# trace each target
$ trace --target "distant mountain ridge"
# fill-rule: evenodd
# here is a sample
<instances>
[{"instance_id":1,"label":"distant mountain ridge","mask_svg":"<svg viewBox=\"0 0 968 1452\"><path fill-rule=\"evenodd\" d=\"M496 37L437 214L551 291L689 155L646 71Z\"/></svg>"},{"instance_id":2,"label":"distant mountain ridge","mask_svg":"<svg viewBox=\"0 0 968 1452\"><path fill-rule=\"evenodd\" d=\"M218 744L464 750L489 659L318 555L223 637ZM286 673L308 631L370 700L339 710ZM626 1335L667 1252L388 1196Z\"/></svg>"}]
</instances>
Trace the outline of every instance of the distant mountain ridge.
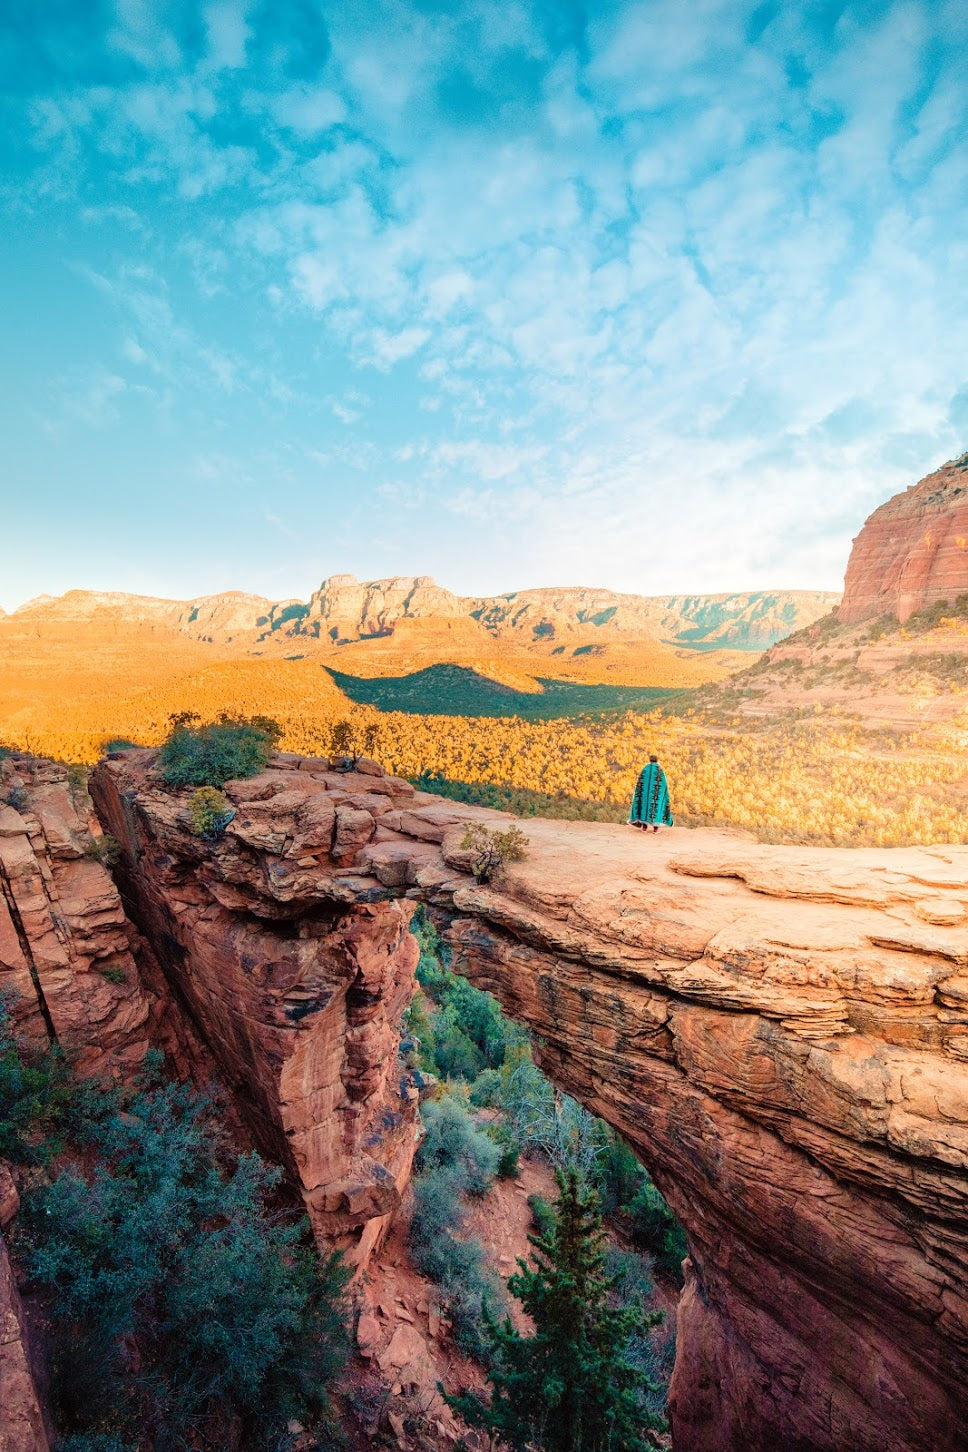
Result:
<instances>
[{"instance_id":1,"label":"distant mountain ridge","mask_svg":"<svg viewBox=\"0 0 968 1452\"><path fill-rule=\"evenodd\" d=\"M336 645L407 632L408 621L436 624L469 643L502 641L549 652L644 639L690 649L763 650L828 613L841 599L836 592L784 590L685 595L643 596L587 587L535 588L489 597L462 597L437 584L431 576L395 577L363 582L346 573L326 578L308 601L279 601L234 590L181 602L118 592L72 590L59 597L39 596L4 618L8 628L95 623L109 630L112 623L169 629L198 640L256 648L286 639Z\"/></svg>"}]
</instances>

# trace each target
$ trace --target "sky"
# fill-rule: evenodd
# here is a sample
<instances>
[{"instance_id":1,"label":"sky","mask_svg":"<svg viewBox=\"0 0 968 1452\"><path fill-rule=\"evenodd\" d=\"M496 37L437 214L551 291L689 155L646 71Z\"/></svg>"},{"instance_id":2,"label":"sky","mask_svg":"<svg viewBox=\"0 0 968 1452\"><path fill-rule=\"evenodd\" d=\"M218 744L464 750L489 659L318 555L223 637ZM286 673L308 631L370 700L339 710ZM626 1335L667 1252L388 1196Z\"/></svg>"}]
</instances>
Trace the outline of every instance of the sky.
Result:
<instances>
[{"instance_id":1,"label":"sky","mask_svg":"<svg viewBox=\"0 0 968 1452\"><path fill-rule=\"evenodd\" d=\"M655 595L771 587L839 589L851 540L874 506L968 446L968 84L964 1L594 0L337 0L6 0L0 32L0 425L0 607L79 586L182 597L234 588L303 599L327 574L430 575L463 594L580 583Z\"/></svg>"}]
</instances>

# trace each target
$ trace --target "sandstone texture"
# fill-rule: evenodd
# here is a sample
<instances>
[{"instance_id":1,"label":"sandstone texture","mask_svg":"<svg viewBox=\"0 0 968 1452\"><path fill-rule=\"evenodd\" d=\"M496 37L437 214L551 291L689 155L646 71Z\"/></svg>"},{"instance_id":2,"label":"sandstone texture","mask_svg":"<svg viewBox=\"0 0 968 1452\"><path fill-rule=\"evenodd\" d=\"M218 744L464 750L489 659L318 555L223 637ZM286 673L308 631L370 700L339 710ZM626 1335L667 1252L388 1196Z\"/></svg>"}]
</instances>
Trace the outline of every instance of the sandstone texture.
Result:
<instances>
[{"instance_id":1,"label":"sandstone texture","mask_svg":"<svg viewBox=\"0 0 968 1452\"><path fill-rule=\"evenodd\" d=\"M212 845L190 835L185 796L170 795L151 776L152 753L130 752L99 766L91 782L102 820L123 849L117 872L130 914L151 947L159 979L211 1060L252 1141L266 1158L283 1167L289 1184L300 1192L321 1245L342 1249L352 1264L362 1265L383 1236L407 1183L416 1146L418 1089L398 1055L401 1018L412 997L418 948L408 929L413 907L361 879L354 860L375 832L377 818L415 795L410 784L364 772L334 773L326 762L280 756L262 776L226 785L237 811L222 840Z\"/></svg>"},{"instance_id":2,"label":"sandstone texture","mask_svg":"<svg viewBox=\"0 0 968 1452\"><path fill-rule=\"evenodd\" d=\"M454 895L459 966L538 1032L543 1065L553 1078L625 1134L686 1226L691 1262L682 1306L670 1411L676 1446L689 1449L954 1448L963 1443L968 1317L965 1275L968 1248L968 1076L962 991L968 942L968 849L861 851L765 847L713 832L676 832L626 843L621 828L534 823L531 856L500 888L460 888Z\"/></svg>"},{"instance_id":3,"label":"sandstone texture","mask_svg":"<svg viewBox=\"0 0 968 1452\"><path fill-rule=\"evenodd\" d=\"M405 927L411 901L422 900L449 922L458 967L536 1032L541 1061L555 1081L626 1135L687 1228L690 1253L670 1411L676 1446L686 1452L855 1449L859 1452L953 1452L962 1446L968 1394L968 848L845 850L762 846L726 832L675 830L654 838L618 826L529 820L529 856L495 885L475 884L460 844L467 820L508 821L499 814L429 797L372 770L342 775L295 757L278 757L264 774L229 789L238 813L219 844L190 837L184 799L161 789L150 752L131 752L98 767L92 787L103 820L124 848L119 875L140 928L154 940L169 980L234 1087L262 1144L297 1177L321 1240L373 1242L407 1172L414 1134L408 1107L416 1096L395 1061L396 1023L410 990L414 954Z\"/></svg>"},{"instance_id":4,"label":"sandstone texture","mask_svg":"<svg viewBox=\"0 0 968 1452\"><path fill-rule=\"evenodd\" d=\"M843 598L837 612L841 624L852 624L888 613L896 616L902 623L916 611L939 602L951 602L968 591L968 454L948 463L874 511L855 540L847 568Z\"/></svg>"},{"instance_id":5,"label":"sandstone texture","mask_svg":"<svg viewBox=\"0 0 968 1452\"><path fill-rule=\"evenodd\" d=\"M28 757L11 756L0 762L0 989L19 1032L37 1044L56 1040L70 1055L81 1076L126 1077L140 1064L149 1044L150 1004L140 982L133 952L135 938L110 873L97 856L111 853L97 824L82 776L71 780L65 767Z\"/></svg>"},{"instance_id":6,"label":"sandstone texture","mask_svg":"<svg viewBox=\"0 0 968 1452\"><path fill-rule=\"evenodd\" d=\"M4 1242L0 1236L0 1452L49 1452L49 1445L31 1368L25 1324L19 1295Z\"/></svg>"}]
</instances>

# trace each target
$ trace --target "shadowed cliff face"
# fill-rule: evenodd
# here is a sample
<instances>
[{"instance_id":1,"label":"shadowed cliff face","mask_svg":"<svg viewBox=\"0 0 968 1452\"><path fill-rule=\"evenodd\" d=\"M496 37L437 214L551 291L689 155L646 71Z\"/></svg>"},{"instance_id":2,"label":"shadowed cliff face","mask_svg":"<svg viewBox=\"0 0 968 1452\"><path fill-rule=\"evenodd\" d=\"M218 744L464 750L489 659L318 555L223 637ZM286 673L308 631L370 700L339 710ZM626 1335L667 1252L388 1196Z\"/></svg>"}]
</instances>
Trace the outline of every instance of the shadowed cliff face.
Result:
<instances>
[{"instance_id":1,"label":"shadowed cliff face","mask_svg":"<svg viewBox=\"0 0 968 1452\"><path fill-rule=\"evenodd\" d=\"M633 1145L686 1226L691 1252L670 1410L679 1449L925 1449L956 1452L968 1404L968 848L861 851L764 847L727 833L674 831L656 839L605 824L529 821L529 857L496 886L475 886L460 844L466 820L497 815L418 794L365 762L361 772L338 776L323 762L280 756L262 776L226 787L238 814L217 845L190 837L184 803L152 778L153 753L133 751L99 766L92 787L102 818L125 849L120 875L131 913L153 940L168 979L238 1095L255 1133L298 1182L322 1239L355 1236L364 1255L409 1166L413 1090L398 1080L395 1027L410 990L414 955L404 930L411 900L423 900L450 920L457 966L536 1032L542 1064L560 1085L614 1125Z\"/></svg>"}]
</instances>

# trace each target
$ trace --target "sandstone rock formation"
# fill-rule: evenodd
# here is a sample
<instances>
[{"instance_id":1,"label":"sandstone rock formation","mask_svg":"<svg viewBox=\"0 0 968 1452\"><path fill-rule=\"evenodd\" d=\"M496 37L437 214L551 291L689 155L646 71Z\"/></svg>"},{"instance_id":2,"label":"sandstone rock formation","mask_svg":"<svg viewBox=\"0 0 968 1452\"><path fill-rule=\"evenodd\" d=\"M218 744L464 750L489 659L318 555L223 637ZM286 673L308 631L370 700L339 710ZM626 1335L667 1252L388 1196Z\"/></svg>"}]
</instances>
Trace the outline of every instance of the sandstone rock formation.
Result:
<instances>
[{"instance_id":1,"label":"sandstone rock formation","mask_svg":"<svg viewBox=\"0 0 968 1452\"><path fill-rule=\"evenodd\" d=\"M79 1074L105 1077L128 1076L139 1066L149 1043L149 1001L142 988L132 952L134 937L109 871L94 853L106 847L81 778L71 781L65 767L25 757L9 757L0 763L0 988L20 1032L39 1044L53 1039L71 1054Z\"/></svg>"},{"instance_id":2,"label":"sandstone rock formation","mask_svg":"<svg viewBox=\"0 0 968 1452\"><path fill-rule=\"evenodd\" d=\"M30 1361L26 1329L19 1295L4 1242L0 1236L0 1452L49 1452L49 1446Z\"/></svg>"},{"instance_id":3,"label":"sandstone rock formation","mask_svg":"<svg viewBox=\"0 0 968 1452\"><path fill-rule=\"evenodd\" d=\"M306 603L290 600L276 602L242 592L227 592L183 602L110 592L71 591L60 597L41 596L23 605L5 620L10 633L97 627L108 637L121 626L175 632L199 640L256 651L296 639L305 647L315 642L327 646L387 636L414 623L456 634L466 648L477 639L482 650L497 641L527 649L532 647L572 649L584 643L644 640L686 647L761 650L828 612L839 596L821 591L754 591L729 594L650 597L582 587L522 590L495 597L460 597L428 577L397 577L365 582L345 573L328 577Z\"/></svg>"},{"instance_id":4,"label":"sandstone rock formation","mask_svg":"<svg viewBox=\"0 0 968 1452\"><path fill-rule=\"evenodd\" d=\"M189 834L184 800L158 789L142 771L151 754L134 752L100 766L92 783L102 820L124 849L117 871L132 917L152 947L164 984L215 1064L253 1142L299 1189L320 1242L344 1250L350 1263L363 1263L381 1237L408 1181L416 1143L417 1090L397 1055L402 1015L412 996L418 949L408 927L413 906L361 888L354 858L375 833L378 816L411 801L414 788L374 770L338 775L323 761L278 756L270 772L226 787L238 810L222 841L212 847ZM332 877L322 892L314 885L323 861Z\"/></svg>"},{"instance_id":5,"label":"sandstone rock formation","mask_svg":"<svg viewBox=\"0 0 968 1452\"><path fill-rule=\"evenodd\" d=\"M892 613L902 622L920 608L939 602L951 602L968 591L968 453L946 464L874 511L855 540L846 571L844 595L837 612L840 623L850 624Z\"/></svg>"},{"instance_id":6,"label":"sandstone rock formation","mask_svg":"<svg viewBox=\"0 0 968 1452\"><path fill-rule=\"evenodd\" d=\"M139 925L154 938L167 977L238 1094L254 1133L299 1183L321 1237L372 1243L412 1149L411 1090L397 1075L394 1028L414 964L404 929L410 900L423 900L449 920L459 967L537 1033L541 1059L554 1080L618 1128L639 1153L688 1230L690 1260L671 1403L675 1445L686 1452L854 1449L858 1452L953 1452L962 1445L968 1393L968 848L861 851L764 847L726 833L677 831L656 839L601 824L528 821L529 857L496 886L475 885L460 845L466 820L498 815L413 793L374 768L339 776L324 763L280 756L263 775L230 787L238 813L221 842L208 847L189 835L183 801L159 788L148 752L130 752L98 767L93 787L102 818L125 849L120 877ZM341 1166L357 1162L364 1172L348 1184Z\"/></svg>"}]
</instances>

